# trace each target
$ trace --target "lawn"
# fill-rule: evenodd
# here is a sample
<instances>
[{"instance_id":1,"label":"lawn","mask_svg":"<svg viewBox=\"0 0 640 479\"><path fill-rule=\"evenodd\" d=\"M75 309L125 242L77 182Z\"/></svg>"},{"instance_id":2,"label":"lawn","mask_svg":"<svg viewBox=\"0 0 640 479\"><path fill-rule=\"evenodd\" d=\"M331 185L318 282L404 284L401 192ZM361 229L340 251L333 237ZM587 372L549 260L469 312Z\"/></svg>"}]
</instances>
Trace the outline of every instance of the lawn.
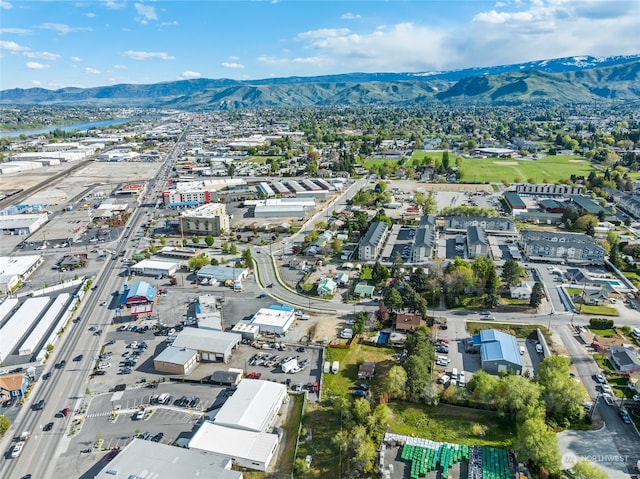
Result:
<instances>
[{"instance_id":1,"label":"lawn","mask_svg":"<svg viewBox=\"0 0 640 479\"><path fill-rule=\"evenodd\" d=\"M495 329L512 335L520 339L525 339L529 338L533 339L537 339L536 330L540 329L549 341L548 331L546 327L541 325L537 325L497 323L493 321L489 321L487 322L467 322L466 328L470 335L478 335L480 330Z\"/></svg>"},{"instance_id":2,"label":"lawn","mask_svg":"<svg viewBox=\"0 0 640 479\"><path fill-rule=\"evenodd\" d=\"M571 174L587 176L593 169L589 162L573 156L550 156L544 159L536 160L526 160L490 158L479 159L475 158L464 158L462 166L462 182L505 182L509 183L524 182L542 183L546 182L553 183L561 179L568 179Z\"/></svg>"},{"instance_id":3,"label":"lawn","mask_svg":"<svg viewBox=\"0 0 640 479\"><path fill-rule=\"evenodd\" d=\"M614 316L620 315L616 308L606 306L592 305L582 304L578 306L578 312L581 314L591 315Z\"/></svg>"},{"instance_id":4,"label":"lawn","mask_svg":"<svg viewBox=\"0 0 640 479\"><path fill-rule=\"evenodd\" d=\"M391 356L396 352L392 349L357 344L350 349L327 348L325 361L340 361L340 369L338 374L327 374L323 376L323 403L308 403L303 419L303 426L312 439L308 441L300 440L297 458L304 458L308 455L312 456L311 468L304 476L311 478L340 477L339 451L332 441L336 433L340 428L340 418L332 410L332 397L349 394L350 389L357 380L357 370L362 361L376 361L376 374L371 386L374 395L389 368L398 363ZM489 412L444 405L434 407L398 401L393 401L388 404L392 412L389 431L401 434L411 435L462 444L488 445L495 447L511 447L512 437L515 432L514 423L511 419Z\"/></svg>"},{"instance_id":5,"label":"lawn","mask_svg":"<svg viewBox=\"0 0 640 479\"><path fill-rule=\"evenodd\" d=\"M393 402L389 404L393 412L390 430L398 434L413 435L438 441L460 444L488 446L503 448L510 448L512 444L512 438L515 432L515 424L511 418L490 412L445 405L435 407L419 404L400 402ZM481 427L476 426L472 432L473 424L477 424Z\"/></svg>"},{"instance_id":6,"label":"lawn","mask_svg":"<svg viewBox=\"0 0 640 479\"><path fill-rule=\"evenodd\" d=\"M599 329L589 328L589 329L594 335L599 337L608 338L616 336L618 334L612 329Z\"/></svg>"}]
</instances>

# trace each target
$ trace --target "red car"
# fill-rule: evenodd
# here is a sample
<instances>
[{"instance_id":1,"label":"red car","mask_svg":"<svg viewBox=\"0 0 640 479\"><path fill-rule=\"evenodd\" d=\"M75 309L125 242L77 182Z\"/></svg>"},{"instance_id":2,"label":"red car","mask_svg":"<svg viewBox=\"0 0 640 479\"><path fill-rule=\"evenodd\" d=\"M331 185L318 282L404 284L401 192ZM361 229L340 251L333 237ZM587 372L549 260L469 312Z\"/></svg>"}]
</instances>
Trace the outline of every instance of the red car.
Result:
<instances>
[{"instance_id":1,"label":"red car","mask_svg":"<svg viewBox=\"0 0 640 479\"><path fill-rule=\"evenodd\" d=\"M119 450L117 449L113 449L105 456L105 460L108 462L110 462L119 452Z\"/></svg>"},{"instance_id":2,"label":"red car","mask_svg":"<svg viewBox=\"0 0 640 479\"><path fill-rule=\"evenodd\" d=\"M260 379L261 375L261 373L259 372L251 372L248 377L252 379Z\"/></svg>"},{"instance_id":3,"label":"red car","mask_svg":"<svg viewBox=\"0 0 640 479\"><path fill-rule=\"evenodd\" d=\"M70 412L69 408L65 408L60 411L60 414L65 417L68 416L69 412Z\"/></svg>"}]
</instances>

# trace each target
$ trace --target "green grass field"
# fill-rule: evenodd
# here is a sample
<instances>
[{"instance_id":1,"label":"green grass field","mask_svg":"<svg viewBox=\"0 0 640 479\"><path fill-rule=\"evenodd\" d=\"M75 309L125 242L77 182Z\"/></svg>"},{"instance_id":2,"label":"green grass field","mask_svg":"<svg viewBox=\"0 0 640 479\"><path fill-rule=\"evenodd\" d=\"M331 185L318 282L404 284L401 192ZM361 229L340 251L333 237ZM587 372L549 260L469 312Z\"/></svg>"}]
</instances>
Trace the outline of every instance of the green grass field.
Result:
<instances>
[{"instance_id":1,"label":"green grass field","mask_svg":"<svg viewBox=\"0 0 640 479\"><path fill-rule=\"evenodd\" d=\"M521 160L509 158L505 159L497 158L462 158L462 182L527 182L531 180L535 183L541 183L545 181L552 183L562 179L568 179L571 174L587 176L593 169L589 162L579 157L557 155L538 160ZM417 159L430 158L440 160L443 152L416 151L407 162L407 166L413 165ZM455 165L456 157L450 153L450 164Z\"/></svg>"}]
</instances>

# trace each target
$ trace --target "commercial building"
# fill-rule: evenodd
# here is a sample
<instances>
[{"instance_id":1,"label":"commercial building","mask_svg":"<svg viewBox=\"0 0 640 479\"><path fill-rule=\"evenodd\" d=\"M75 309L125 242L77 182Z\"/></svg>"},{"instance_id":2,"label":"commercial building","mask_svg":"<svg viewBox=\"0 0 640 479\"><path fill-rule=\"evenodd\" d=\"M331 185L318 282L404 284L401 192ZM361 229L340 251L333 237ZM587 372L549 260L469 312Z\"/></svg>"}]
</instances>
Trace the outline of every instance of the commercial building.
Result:
<instances>
[{"instance_id":1,"label":"commercial building","mask_svg":"<svg viewBox=\"0 0 640 479\"><path fill-rule=\"evenodd\" d=\"M225 403L215 416L214 423L218 426L222 426L230 428L256 432L267 432L273 428L277 420L279 411L288 399L287 388L284 384L269 381L253 379L244 379L239 383L236 391Z\"/></svg>"},{"instance_id":2,"label":"commercial building","mask_svg":"<svg viewBox=\"0 0 640 479\"><path fill-rule=\"evenodd\" d=\"M579 195L585 187L579 186L575 186L560 184L517 184L515 192L521 196L533 196L537 198L544 197L565 197L571 195Z\"/></svg>"},{"instance_id":3,"label":"commercial building","mask_svg":"<svg viewBox=\"0 0 640 479\"><path fill-rule=\"evenodd\" d=\"M38 214L24 214L6 215L0 216L0 235L7 235L28 236L32 234L48 221L48 213L40 213Z\"/></svg>"},{"instance_id":4,"label":"commercial building","mask_svg":"<svg viewBox=\"0 0 640 479\"><path fill-rule=\"evenodd\" d=\"M195 451L205 451L216 455L220 455L230 459L236 466L259 471L266 471L278 449L279 439L277 434L252 431L219 426L209 421L204 421L200 426L189 442L189 449ZM180 475L174 477L187 477Z\"/></svg>"},{"instance_id":5,"label":"commercial building","mask_svg":"<svg viewBox=\"0 0 640 479\"><path fill-rule=\"evenodd\" d=\"M157 295L157 289L150 284L144 281L139 281L132 283L130 287L125 284L123 288L123 293L120 301L124 306L129 307L140 305L150 305L155 302Z\"/></svg>"},{"instance_id":6,"label":"commercial building","mask_svg":"<svg viewBox=\"0 0 640 479\"><path fill-rule=\"evenodd\" d=\"M201 205L211 203L212 199L211 191L200 189L201 190L182 191L173 189L175 190L169 190L161 192L162 198L162 203L166 206L170 205L189 204Z\"/></svg>"},{"instance_id":7,"label":"commercial building","mask_svg":"<svg viewBox=\"0 0 640 479\"><path fill-rule=\"evenodd\" d=\"M515 374L522 374L522 361L516 338L514 336L495 330L481 330L479 334L471 337L471 345L475 348L480 350L482 369L491 374L498 374L504 371L508 371Z\"/></svg>"},{"instance_id":8,"label":"commercial building","mask_svg":"<svg viewBox=\"0 0 640 479\"><path fill-rule=\"evenodd\" d=\"M198 280L214 280L223 284L228 280L235 282L240 282L249 275L249 270L245 268L240 268L221 266L207 265L196 272Z\"/></svg>"},{"instance_id":9,"label":"commercial building","mask_svg":"<svg viewBox=\"0 0 640 479\"><path fill-rule=\"evenodd\" d=\"M167 346L159 355L154 358L154 369L160 372L171 374L184 375L189 375L197 366L198 351L193 349L174 347L176 346Z\"/></svg>"},{"instance_id":10,"label":"commercial building","mask_svg":"<svg viewBox=\"0 0 640 479\"><path fill-rule=\"evenodd\" d=\"M94 476L95 479L132 478L173 479L180 477L190 478L225 479L243 479L243 472L231 470L232 462L230 457L196 449L191 449L138 439L134 439Z\"/></svg>"},{"instance_id":11,"label":"commercial building","mask_svg":"<svg viewBox=\"0 0 640 479\"><path fill-rule=\"evenodd\" d=\"M181 230L185 233L218 236L223 232L228 231L230 226L230 217L226 212L226 205L222 203L209 203L194 209L186 210L181 212L180 217Z\"/></svg>"},{"instance_id":12,"label":"commercial building","mask_svg":"<svg viewBox=\"0 0 640 479\"><path fill-rule=\"evenodd\" d=\"M293 307L285 305L273 305L267 308L262 308L257 311L251 320L251 325L258 326L261 333L285 334L286 332L295 320L295 311Z\"/></svg>"},{"instance_id":13,"label":"commercial building","mask_svg":"<svg viewBox=\"0 0 640 479\"><path fill-rule=\"evenodd\" d=\"M44 261L43 255L26 255L24 256L4 256L0 257L0 292L7 293L12 291L28 278Z\"/></svg>"},{"instance_id":14,"label":"commercial building","mask_svg":"<svg viewBox=\"0 0 640 479\"><path fill-rule=\"evenodd\" d=\"M388 234L388 226L386 222L373 222L370 226L365 236L361 241L359 245L359 259L362 261L375 261L382 249L386 238Z\"/></svg>"},{"instance_id":15,"label":"commercial building","mask_svg":"<svg viewBox=\"0 0 640 479\"><path fill-rule=\"evenodd\" d=\"M315 210L315 200L312 198L282 197L284 198L271 198L260 200L248 200L244 202L244 205L253 209L253 216L257 218L277 218L304 217L306 213Z\"/></svg>"},{"instance_id":16,"label":"commercial building","mask_svg":"<svg viewBox=\"0 0 640 479\"><path fill-rule=\"evenodd\" d=\"M212 330L187 327L177 334L173 347L196 350L198 354L198 361L203 362L228 362L231 357L233 349L241 343L242 337L238 334Z\"/></svg>"},{"instance_id":17,"label":"commercial building","mask_svg":"<svg viewBox=\"0 0 640 479\"><path fill-rule=\"evenodd\" d=\"M158 277L156 276L166 277L174 275L180 268L180 263L171 261L154 260L150 259L145 259L131 266L131 271L138 275L151 276Z\"/></svg>"}]
</instances>

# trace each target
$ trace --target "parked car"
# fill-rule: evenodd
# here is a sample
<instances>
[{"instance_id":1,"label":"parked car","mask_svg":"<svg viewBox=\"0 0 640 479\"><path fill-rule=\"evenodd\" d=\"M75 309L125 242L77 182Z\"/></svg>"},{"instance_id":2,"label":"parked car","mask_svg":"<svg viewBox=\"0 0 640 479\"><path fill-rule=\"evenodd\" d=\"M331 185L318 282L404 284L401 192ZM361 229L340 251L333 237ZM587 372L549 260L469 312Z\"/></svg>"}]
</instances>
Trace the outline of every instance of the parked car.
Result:
<instances>
[{"instance_id":1,"label":"parked car","mask_svg":"<svg viewBox=\"0 0 640 479\"><path fill-rule=\"evenodd\" d=\"M625 424L630 424L631 422L630 418L627 412L623 410L621 410L620 409L619 414L622 420Z\"/></svg>"},{"instance_id":2,"label":"parked car","mask_svg":"<svg viewBox=\"0 0 640 479\"><path fill-rule=\"evenodd\" d=\"M119 452L119 450L117 449L113 449L105 456L105 460L108 462L110 462Z\"/></svg>"},{"instance_id":3,"label":"parked car","mask_svg":"<svg viewBox=\"0 0 640 479\"><path fill-rule=\"evenodd\" d=\"M355 389L357 390L353 390L351 394L355 396L362 397L366 397L367 393L366 391L359 389Z\"/></svg>"},{"instance_id":4,"label":"parked car","mask_svg":"<svg viewBox=\"0 0 640 479\"><path fill-rule=\"evenodd\" d=\"M97 369L99 370L96 370L94 374L97 375L105 375L106 373L106 371L102 369Z\"/></svg>"},{"instance_id":5,"label":"parked car","mask_svg":"<svg viewBox=\"0 0 640 479\"><path fill-rule=\"evenodd\" d=\"M605 384L606 382L606 380L603 374L597 374L594 376L596 381L597 382L601 384Z\"/></svg>"},{"instance_id":6,"label":"parked car","mask_svg":"<svg viewBox=\"0 0 640 479\"><path fill-rule=\"evenodd\" d=\"M163 432L160 432L158 433L152 437L151 441L154 442L160 442L162 439L164 435Z\"/></svg>"},{"instance_id":7,"label":"parked car","mask_svg":"<svg viewBox=\"0 0 640 479\"><path fill-rule=\"evenodd\" d=\"M605 393L601 395L603 399L607 405L612 406L614 405L614 401L613 398L610 394L606 393Z\"/></svg>"}]
</instances>

